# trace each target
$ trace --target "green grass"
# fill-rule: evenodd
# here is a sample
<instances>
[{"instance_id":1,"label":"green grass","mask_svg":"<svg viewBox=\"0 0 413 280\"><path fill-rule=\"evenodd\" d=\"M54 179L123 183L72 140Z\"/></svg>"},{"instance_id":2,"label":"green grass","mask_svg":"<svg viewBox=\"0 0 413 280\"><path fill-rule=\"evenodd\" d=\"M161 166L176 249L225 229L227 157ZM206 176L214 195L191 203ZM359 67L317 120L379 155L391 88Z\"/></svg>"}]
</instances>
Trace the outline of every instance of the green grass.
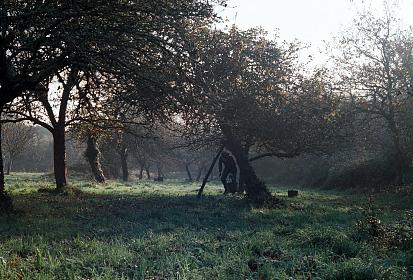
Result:
<instances>
[{"instance_id":1,"label":"green grass","mask_svg":"<svg viewBox=\"0 0 413 280\"><path fill-rule=\"evenodd\" d=\"M60 196L36 192L40 188L53 188L53 183L37 174L15 174L7 177L8 189L14 200L18 213L0 217L0 279L361 279L413 279L413 257L412 248L386 248L365 238L359 238L356 225L368 200L368 196L351 193L314 190L302 190L299 197L291 199L285 197L285 189L277 188L272 190L287 201L287 205L279 209L256 209L239 196L223 196L220 185L206 185L206 196L199 200L195 197L198 185L173 182L160 183L144 182L125 184L113 181L103 185L72 179L72 185L82 190L82 194L74 196ZM413 198L399 193L381 193L374 195L375 207L381 210L380 215L384 223L395 223L403 219L406 211L413 209Z\"/></svg>"}]
</instances>

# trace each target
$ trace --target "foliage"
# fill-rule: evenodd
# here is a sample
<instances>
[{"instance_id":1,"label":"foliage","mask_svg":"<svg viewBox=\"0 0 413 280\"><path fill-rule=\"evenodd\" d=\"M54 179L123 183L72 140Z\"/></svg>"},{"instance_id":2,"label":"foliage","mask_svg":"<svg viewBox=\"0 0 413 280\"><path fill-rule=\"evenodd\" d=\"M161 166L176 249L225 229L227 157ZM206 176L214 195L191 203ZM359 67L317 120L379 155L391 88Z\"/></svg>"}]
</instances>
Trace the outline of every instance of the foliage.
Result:
<instances>
[{"instance_id":1,"label":"foliage","mask_svg":"<svg viewBox=\"0 0 413 280\"><path fill-rule=\"evenodd\" d=\"M379 159L374 159L363 162L349 164L343 167L337 166L330 169L328 176L322 184L324 187L333 188L379 188L387 185L393 183L397 173L395 167L394 158L384 158Z\"/></svg>"},{"instance_id":2,"label":"foliage","mask_svg":"<svg viewBox=\"0 0 413 280\"><path fill-rule=\"evenodd\" d=\"M406 211L404 218L390 224L383 223L378 216L378 210L373 207L374 200L370 198L368 206L363 211L363 218L357 222L358 234L361 237L366 238L371 240L380 247L390 247L401 248L404 250L413 250L413 215L411 211Z\"/></svg>"}]
</instances>

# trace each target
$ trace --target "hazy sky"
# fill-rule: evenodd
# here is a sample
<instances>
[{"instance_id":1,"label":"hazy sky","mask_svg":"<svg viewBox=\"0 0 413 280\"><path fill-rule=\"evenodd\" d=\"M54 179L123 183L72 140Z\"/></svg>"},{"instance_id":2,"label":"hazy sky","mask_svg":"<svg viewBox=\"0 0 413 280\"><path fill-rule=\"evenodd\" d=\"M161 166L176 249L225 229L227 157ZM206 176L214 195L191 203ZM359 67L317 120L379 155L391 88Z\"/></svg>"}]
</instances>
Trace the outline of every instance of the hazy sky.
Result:
<instances>
[{"instance_id":1,"label":"hazy sky","mask_svg":"<svg viewBox=\"0 0 413 280\"><path fill-rule=\"evenodd\" d=\"M344 27L349 25L360 9L361 3L364 2L363 6L367 6L371 9L381 11L384 5L381 0L286 0L229 0L227 9L220 8L218 11L221 16L227 19L229 25L234 23L238 26L244 29L257 26L261 26L268 31L273 32L277 29L281 39L291 41L297 39L312 46L309 52L316 57L318 56L318 50L323 47L323 40L329 40L335 35ZM397 0L388 2L391 3L397 2L399 6L397 14L403 21L406 26L413 26L413 0Z\"/></svg>"}]
</instances>

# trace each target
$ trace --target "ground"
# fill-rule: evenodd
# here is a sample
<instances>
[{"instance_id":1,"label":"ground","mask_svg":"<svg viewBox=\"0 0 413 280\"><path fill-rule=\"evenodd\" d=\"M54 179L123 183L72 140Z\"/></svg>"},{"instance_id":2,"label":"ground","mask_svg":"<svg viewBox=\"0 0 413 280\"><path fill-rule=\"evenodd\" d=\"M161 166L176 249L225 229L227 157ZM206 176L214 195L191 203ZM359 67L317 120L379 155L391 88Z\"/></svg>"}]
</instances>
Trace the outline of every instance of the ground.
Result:
<instances>
[{"instance_id":1,"label":"ground","mask_svg":"<svg viewBox=\"0 0 413 280\"><path fill-rule=\"evenodd\" d=\"M103 185L72 179L72 185L82 190L81 194L65 196L38 192L38 188L52 188L53 184L48 178L35 174L15 174L7 177L8 190L12 195L17 213L0 217L0 279L361 279L413 279L413 263L412 242L394 246L375 241L364 233L357 221L365 221L365 209L372 204L383 224L391 225L401 222L413 207L413 196L402 192L386 192L370 195L354 192L311 190L302 190L297 198L286 198L286 188L275 188L271 190L287 202L279 209L262 209L251 206L241 196L221 196L221 186L212 184L207 185L205 195L201 200L196 199L197 184L170 182L160 183L144 182L125 184L118 182L110 182Z\"/></svg>"}]
</instances>

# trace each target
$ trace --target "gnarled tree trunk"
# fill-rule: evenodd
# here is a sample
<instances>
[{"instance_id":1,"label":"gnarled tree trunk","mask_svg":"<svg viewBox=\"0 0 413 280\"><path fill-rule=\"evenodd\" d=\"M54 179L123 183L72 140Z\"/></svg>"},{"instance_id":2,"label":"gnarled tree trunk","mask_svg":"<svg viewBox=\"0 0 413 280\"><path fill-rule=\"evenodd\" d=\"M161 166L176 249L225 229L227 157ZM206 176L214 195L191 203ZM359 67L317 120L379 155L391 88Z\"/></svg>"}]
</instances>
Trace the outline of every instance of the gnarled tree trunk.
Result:
<instances>
[{"instance_id":1,"label":"gnarled tree trunk","mask_svg":"<svg viewBox=\"0 0 413 280\"><path fill-rule=\"evenodd\" d=\"M66 157L65 134L65 129L64 125L57 124L53 132L53 137L54 143L53 147L54 151L54 172L56 184L56 190L60 190L64 189L67 185L67 174Z\"/></svg>"},{"instance_id":2,"label":"gnarled tree trunk","mask_svg":"<svg viewBox=\"0 0 413 280\"><path fill-rule=\"evenodd\" d=\"M101 163L101 154L96 137L89 135L88 137L86 150L84 154L91 168L92 173L96 181L100 183L104 183L105 181L105 177L102 170Z\"/></svg>"},{"instance_id":3,"label":"gnarled tree trunk","mask_svg":"<svg viewBox=\"0 0 413 280\"><path fill-rule=\"evenodd\" d=\"M272 197L271 193L267 188L265 184L259 179L250 163L248 155L248 150L243 147L240 140L233 136L230 129L223 129L223 133L225 138L224 143L225 148L229 150L235 157L239 168L241 183L242 183L241 188L245 188L247 196L256 202L262 204L270 201ZM240 192L240 185L239 190Z\"/></svg>"}]
</instances>

